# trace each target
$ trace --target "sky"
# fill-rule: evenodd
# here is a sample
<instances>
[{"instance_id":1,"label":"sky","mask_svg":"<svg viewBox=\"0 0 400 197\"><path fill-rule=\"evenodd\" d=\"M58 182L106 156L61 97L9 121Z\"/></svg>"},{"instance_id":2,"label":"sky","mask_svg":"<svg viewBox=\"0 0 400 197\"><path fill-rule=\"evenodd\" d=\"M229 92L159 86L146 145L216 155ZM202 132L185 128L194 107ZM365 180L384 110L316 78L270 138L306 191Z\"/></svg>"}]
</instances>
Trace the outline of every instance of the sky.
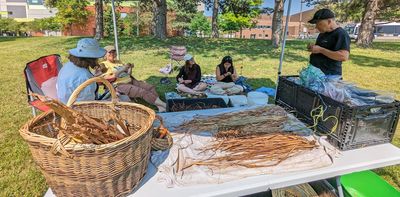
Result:
<instances>
[{"instance_id":1,"label":"sky","mask_svg":"<svg viewBox=\"0 0 400 197\"><path fill-rule=\"evenodd\" d=\"M292 0L291 11L290 10L290 15L295 14L300 12L301 4L300 5L301 0ZM262 6L264 7L268 7L273 8L274 4L274 0L265 0ZM308 8L304 2L303 5L302 10L304 11L309 10L313 8L313 6ZM211 16L212 14L212 10L210 9L211 10L206 10L204 14L207 16ZM284 15L288 14L287 13L287 9L289 0L286 0L285 7L285 11Z\"/></svg>"}]
</instances>

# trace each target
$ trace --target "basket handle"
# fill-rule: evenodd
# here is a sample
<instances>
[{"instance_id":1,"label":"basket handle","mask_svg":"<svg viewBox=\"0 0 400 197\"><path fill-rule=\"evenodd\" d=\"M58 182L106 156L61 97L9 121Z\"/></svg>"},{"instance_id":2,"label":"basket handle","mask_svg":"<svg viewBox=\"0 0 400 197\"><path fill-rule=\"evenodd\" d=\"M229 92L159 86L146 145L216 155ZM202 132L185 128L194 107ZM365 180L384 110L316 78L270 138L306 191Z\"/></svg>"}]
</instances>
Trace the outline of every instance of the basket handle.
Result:
<instances>
[{"instance_id":1,"label":"basket handle","mask_svg":"<svg viewBox=\"0 0 400 197\"><path fill-rule=\"evenodd\" d=\"M166 128L165 127L164 122L162 117L158 115L157 115L154 117L160 121L160 125L158 126L156 130L158 131L158 130Z\"/></svg>"},{"instance_id":2,"label":"basket handle","mask_svg":"<svg viewBox=\"0 0 400 197\"><path fill-rule=\"evenodd\" d=\"M105 84L109 90L111 95L111 99L112 103L116 103L118 98L115 90L111 83L105 79L101 77L95 77L90 79L89 79L76 88L72 94L71 95L67 103L67 106L70 107L76 100L81 91L85 88L91 84L95 82L99 82Z\"/></svg>"}]
</instances>

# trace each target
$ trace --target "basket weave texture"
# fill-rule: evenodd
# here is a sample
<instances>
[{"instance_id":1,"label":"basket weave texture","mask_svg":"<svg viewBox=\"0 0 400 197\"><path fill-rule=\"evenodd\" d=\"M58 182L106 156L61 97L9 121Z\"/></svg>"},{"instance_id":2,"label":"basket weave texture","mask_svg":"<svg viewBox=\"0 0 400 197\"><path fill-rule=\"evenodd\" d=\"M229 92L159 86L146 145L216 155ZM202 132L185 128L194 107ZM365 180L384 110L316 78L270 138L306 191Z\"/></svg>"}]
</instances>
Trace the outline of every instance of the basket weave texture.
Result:
<instances>
[{"instance_id":1,"label":"basket weave texture","mask_svg":"<svg viewBox=\"0 0 400 197\"><path fill-rule=\"evenodd\" d=\"M123 139L112 143L100 145L86 144L76 144L70 143L60 146L63 142L62 139L57 139L49 124L53 121L60 121L60 118L51 111L42 114L34 118L24 125L20 130L20 134L28 144L34 160L44 175L47 183L56 196L122 196L132 192L146 173L151 149L152 129L152 125L155 118L154 111L142 105L131 103L116 102L116 97L115 92L111 91L113 101L105 102L92 101L88 102L80 102L72 105L73 108L86 114L92 117L99 118L109 117L113 112L113 108L118 110L121 118L125 120L131 125L136 125L129 128L132 135ZM112 87L109 83L98 78L93 78L80 86L77 90L78 93L73 95L67 105L71 105L76 99L76 95L88 84L94 82L101 82ZM69 157L62 153L66 151L73 158ZM55 149L59 151L51 151Z\"/></svg>"}]
</instances>

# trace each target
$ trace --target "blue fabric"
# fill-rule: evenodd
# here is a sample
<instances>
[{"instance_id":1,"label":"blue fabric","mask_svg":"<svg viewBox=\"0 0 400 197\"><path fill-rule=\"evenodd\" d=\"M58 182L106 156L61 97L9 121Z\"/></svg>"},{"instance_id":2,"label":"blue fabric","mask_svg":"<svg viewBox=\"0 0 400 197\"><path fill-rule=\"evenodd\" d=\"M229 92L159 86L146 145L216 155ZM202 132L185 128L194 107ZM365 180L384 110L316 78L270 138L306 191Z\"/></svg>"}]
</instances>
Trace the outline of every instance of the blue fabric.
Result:
<instances>
[{"instance_id":1,"label":"blue fabric","mask_svg":"<svg viewBox=\"0 0 400 197\"><path fill-rule=\"evenodd\" d=\"M323 85L326 80L326 77L324 73L318 68L310 64L308 67L302 69L299 74L301 76L299 76L301 84L302 85L314 91L319 92L323 92L324 88Z\"/></svg>"},{"instance_id":2,"label":"blue fabric","mask_svg":"<svg viewBox=\"0 0 400 197\"><path fill-rule=\"evenodd\" d=\"M270 96L273 97L275 97L276 91L274 88L262 87L259 88L254 91L265 93Z\"/></svg>"},{"instance_id":3,"label":"blue fabric","mask_svg":"<svg viewBox=\"0 0 400 197\"><path fill-rule=\"evenodd\" d=\"M93 77L93 76L88 69L82 68L75 65L71 62L67 62L61 69L58 76L57 83L57 96L59 100L65 104L67 103L69 98L75 89L80 85L89 79ZM88 85L84 90L82 90L77 99L77 101L95 100L95 94L97 86L95 83Z\"/></svg>"},{"instance_id":4,"label":"blue fabric","mask_svg":"<svg viewBox=\"0 0 400 197\"><path fill-rule=\"evenodd\" d=\"M248 79L242 76L240 76L234 83L237 85L239 85L243 87L244 92L249 93L247 92L253 91L253 88L245 81Z\"/></svg>"}]
</instances>

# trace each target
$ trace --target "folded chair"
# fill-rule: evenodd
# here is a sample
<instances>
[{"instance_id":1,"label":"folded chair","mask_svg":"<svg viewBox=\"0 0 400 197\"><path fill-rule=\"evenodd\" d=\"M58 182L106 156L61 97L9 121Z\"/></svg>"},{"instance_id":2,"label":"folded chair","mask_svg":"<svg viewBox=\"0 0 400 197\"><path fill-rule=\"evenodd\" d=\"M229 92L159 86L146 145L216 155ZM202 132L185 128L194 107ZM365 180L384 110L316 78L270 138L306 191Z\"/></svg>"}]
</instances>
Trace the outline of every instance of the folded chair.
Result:
<instances>
[{"instance_id":1,"label":"folded chair","mask_svg":"<svg viewBox=\"0 0 400 197\"><path fill-rule=\"evenodd\" d=\"M184 65L184 56L186 55L187 51L186 47L184 46L171 46L170 49L170 64L174 70L177 70Z\"/></svg>"},{"instance_id":2,"label":"folded chair","mask_svg":"<svg viewBox=\"0 0 400 197\"><path fill-rule=\"evenodd\" d=\"M32 107L32 114L36 117L36 109L42 111L46 111L50 109L43 105L39 100L35 100L29 93L34 93L50 97L56 99L57 97L57 93L56 86L58 74L62 66L61 59L60 55L56 54L52 55L44 56L37 59L26 64L26 66L24 70L24 74L26 83L28 102Z\"/></svg>"}]
</instances>

